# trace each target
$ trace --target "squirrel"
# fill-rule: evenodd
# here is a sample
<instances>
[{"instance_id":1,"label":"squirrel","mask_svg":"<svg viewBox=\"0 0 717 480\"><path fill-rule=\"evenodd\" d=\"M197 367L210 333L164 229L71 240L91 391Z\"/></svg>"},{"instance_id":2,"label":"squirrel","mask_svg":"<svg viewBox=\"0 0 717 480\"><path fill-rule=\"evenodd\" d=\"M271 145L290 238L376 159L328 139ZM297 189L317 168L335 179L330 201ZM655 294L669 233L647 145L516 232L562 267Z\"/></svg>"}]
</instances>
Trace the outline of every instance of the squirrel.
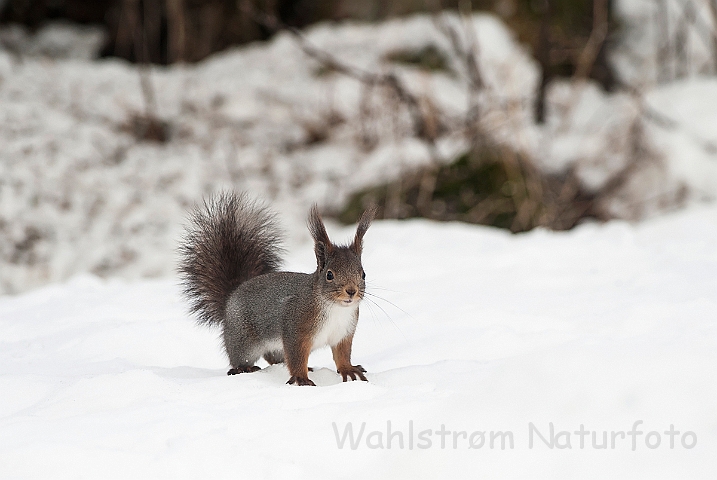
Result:
<instances>
[{"instance_id":1,"label":"squirrel","mask_svg":"<svg viewBox=\"0 0 717 480\"><path fill-rule=\"evenodd\" d=\"M287 384L316 385L308 377L308 359L311 351L327 345L331 347L337 370L345 382L349 379L367 381L364 367L351 364L352 342L359 315L359 305L365 294L365 274L361 260L363 238L376 213L376 207L369 208L361 215L352 244L346 246L334 244L329 238L316 204L311 207L308 219L308 227L314 242L317 267L312 274L280 271L283 235L277 225L275 214L246 195L226 192L210 198L193 210L179 247L179 269L184 294L199 324L218 325L222 328L224 345L231 367L227 374L231 375L260 370L254 363L262 356L269 364L286 363L290 374Z\"/></svg>"}]
</instances>

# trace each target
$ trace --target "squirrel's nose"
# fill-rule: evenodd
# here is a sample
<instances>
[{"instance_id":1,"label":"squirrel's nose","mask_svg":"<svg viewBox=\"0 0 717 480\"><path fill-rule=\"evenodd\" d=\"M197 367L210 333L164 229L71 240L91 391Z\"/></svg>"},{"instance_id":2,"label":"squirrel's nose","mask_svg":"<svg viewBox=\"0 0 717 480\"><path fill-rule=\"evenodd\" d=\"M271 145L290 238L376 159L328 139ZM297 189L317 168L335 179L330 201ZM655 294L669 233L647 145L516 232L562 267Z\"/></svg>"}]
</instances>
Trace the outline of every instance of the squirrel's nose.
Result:
<instances>
[{"instance_id":1,"label":"squirrel's nose","mask_svg":"<svg viewBox=\"0 0 717 480\"><path fill-rule=\"evenodd\" d=\"M348 297L353 297L356 293L356 289L352 288L348 288L346 291L346 293L350 296Z\"/></svg>"}]
</instances>

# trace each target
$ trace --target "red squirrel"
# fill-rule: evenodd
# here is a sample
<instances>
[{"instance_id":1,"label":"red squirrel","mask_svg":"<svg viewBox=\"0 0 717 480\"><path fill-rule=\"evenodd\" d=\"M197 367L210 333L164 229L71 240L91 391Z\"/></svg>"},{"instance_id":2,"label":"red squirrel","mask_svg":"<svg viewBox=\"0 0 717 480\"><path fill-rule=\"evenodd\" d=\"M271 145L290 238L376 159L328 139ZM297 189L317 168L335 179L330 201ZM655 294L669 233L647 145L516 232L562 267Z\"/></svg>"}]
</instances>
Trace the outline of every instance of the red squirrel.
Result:
<instances>
[{"instance_id":1,"label":"red squirrel","mask_svg":"<svg viewBox=\"0 0 717 480\"><path fill-rule=\"evenodd\" d=\"M347 246L336 245L329 238L316 205L311 208L308 219L308 227L314 242L317 269L311 274L280 271L282 248L282 234L275 221L275 215L243 194L223 193L207 200L194 210L179 249L180 256L179 271L183 286L183 292L199 324L220 325L223 331L224 346L231 366L228 375L257 371L256 361L262 356L270 364L285 362L291 375L287 384L316 385L308 377L308 359L311 351L327 345L331 347L337 370L344 382L350 379L367 381L364 367L351 364L352 342L359 315L359 305L365 294L365 274L361 260L363 238L376 213L376 208L368 208L361 217L352 243Z\"/></svg>"}]
</instances>

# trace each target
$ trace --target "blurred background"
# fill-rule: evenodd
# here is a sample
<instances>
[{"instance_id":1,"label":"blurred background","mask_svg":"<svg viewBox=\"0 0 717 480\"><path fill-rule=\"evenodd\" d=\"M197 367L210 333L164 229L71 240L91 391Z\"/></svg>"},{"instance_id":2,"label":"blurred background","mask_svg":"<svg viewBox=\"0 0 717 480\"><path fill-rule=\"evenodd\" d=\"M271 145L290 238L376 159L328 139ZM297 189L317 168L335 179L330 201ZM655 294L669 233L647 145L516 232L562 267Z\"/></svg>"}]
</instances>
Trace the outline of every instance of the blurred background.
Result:
<instances>
[{"instance_id":1,"label":"blurred background","mask_svg":"<svg viewBox=\"0 0 717 480\"><path fill-rule=\"evenodd\" d=\"M206 195L222 189L245 190L272 203L291 233L289 242L308 241L303 221L309 206L316 201L328 217L351 224L369 203L379 203L383 219L425 218L488 225L518 233L538 227L564 231L586 221L639 220L697 202L713 201L717 192L717 0L362 0L0 0L0 293L15 293L82 273L131 278L173 276L176 247L188 209Z\"/></svg>"}]
</instances>

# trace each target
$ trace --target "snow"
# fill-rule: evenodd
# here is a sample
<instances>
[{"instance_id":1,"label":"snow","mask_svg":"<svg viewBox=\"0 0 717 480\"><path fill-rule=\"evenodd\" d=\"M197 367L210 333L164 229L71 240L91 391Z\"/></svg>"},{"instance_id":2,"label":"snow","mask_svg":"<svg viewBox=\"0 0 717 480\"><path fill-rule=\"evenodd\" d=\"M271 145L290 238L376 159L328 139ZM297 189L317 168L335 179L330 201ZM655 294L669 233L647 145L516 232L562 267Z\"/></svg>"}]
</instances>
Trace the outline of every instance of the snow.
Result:
<instances>
[{"instance_id":1,"label":"snow","mask_svg":"<svg viewBox=\"0 0 717 480\"><path fill-rule=\"evenodd\" d=\"M229 376L217 332L197 327L189 317L174 280L105 280L86 275L19 295L0 298L0 478L476 478L714 478L717 468L713 453L717 443L717 318L717 206L707 204L634 224L621 221L584 225L563 234L541 230L519 235L489 228L450 223L379 221L372 226L365 238L364 265L373 302L362 303L352 359L367 369L369 382L340 382L327 348L311 354L313 388L288 386L288 371L279 364L254 373ZM309 272L315 263L310 244L293 248L286 267ZM580 427L596 434L598 444L616 432L615 448L595 449L588 433L580 449ZM365 422L362 440L338 446L350 423L355 437ZM352 231L328 225L332 239L350 238ZM402 432L403 450L395 433L388 448L388 421L392 432ZM538 435L550 440L550 423L556 436L552 450ZM439 433L443 425L448 432L442 449ZM512 432L513 448L508 437L495 437L496 432ZM639 430L633 451L629 432ZM670 427L677 431L670 448Z\"/></svg>"},{"instance_id":2,"label":"snow","mask_svg":"<svg viewBox=\"0 0 717 480\"><path fill-rule=\"evenodd\" d=\"M551 82L547 94L552 110L547 119L548 129L554 136L549 144L548 154L543 157L543 167L550 171L557 172L565 171L571 165L577 166L580 177L587 188L597 190L609 179L610 175L630 161L630 136L625 134L636 120L639 112L635 101L627 93L607 94L593 82L577 84L564 80Z\"/></svg>"},{"instance_id":3,"label":"snow","mask_svg":"<svg viewBox=\"0 0 717 480\"><path fill-rule=\"evenodd\" d=\"M269 200L290 233L288 270L310 272L315 262L303 221L310 203L334 208L354 190L430 161L426 145L413 137L409 117L384 91L369 92L354 80L319 70L289 35L218 54L198 64L152 69L158 115L170 123L170 141L164 145L138 141L128 132L132 117L145 111L137 68L118 60L90 61L102 40L102 32L52 24L33 37L13 27L0 31L12 54L0 50L0 292L29 292L0 299L0 478L606 478L715 478L717 430L717 295L717 207L713 203L717 190L717 80L711 76L713 58L697 26L687 31L687 64L658 64L654 1L619 0L616 11L630 28L613 60L622 79L641 90L641 94L605 93L590 82L555 82L548 87L546 126L534 125L531 114L539 72L537 64L496 16L478 15L465 22L450 14L443 19L474 40L485 89L479 96L482 128L496 141L506 142L553 173L572 168L588 188L598 190L640 150L647 161L611 206L613 215L627 219L661 214L640 222L586 223L569 232L535 231L523 234L453 223L378 221L365 236L364 263L370 295L362 305L352 359L366 368L369 382L342 383L327 348L311 353L313 388L287 386L288 372L281 364L229 378L218 332L195 326L174 278L177 240L188 208L208 192L230 187ZM307 32L307 40L352 65L377 72L391 71L450 127L436 142L446 161L467 147L460 130L469 99L464 66L449 54L450 71L426 72L385 61L387 54L431 45L450 53L449 41L429 16L413 16L370 26L356 23L318 25ZM670 39L676 35L679 2L667 2ZM705 1L694 6L702 28L712 28ZM353 232L328 223L334 239L350 238ZM684 79L660 78L680 67ZM314 130L327 134L323 141L310 141ZM444 449L438 432L448 430ZM688 209L664 214L685 203Z\"/></svg>"},{"instance_id":4,"label":"snow","mask_svg":"<svg viewBox=\"0 0 717 480\"><path fill-rule=\"evenodd\" d=\"M102 27L90 25L79 25L61 21L54 21L41 26L33 35L29 34L23 25L15 24L0 27L0 45L11 51L17 56L44 57L58 59L78 59L91 60L98 57L106 41L107 34ZM2 3L0 0L0 10L2 10Z\"/></svg>"},{"instance_id":5,"label":"snow","mask_svg":"<svg viewBox=\"0 0 717 480\"><path fill-rule=\"evenodd\" d=\"M535 126L530 116L539 74L537 64L496 17L479 14L463 25L455 15L444 18L474 38L485 89L479 96L482 127L497 141L507 142L555 173L572 167L588 188L598 189L631 160L638 125L640 146L649 161L610 208L622 219L662 213L640 223L584 224L569 232L535 231L520 235L470 225L379 221L367 232L364 259L370 296L362 305L352 359L367 368L369 382L342 383L327 348L312 353L314 388L287 386L287 369L279 364L254 373L228 377L218 332L196 327L173 277L177 240L188 208L208 192L231 187L269 200L290 233L288 269L311 272L315 262L303 221L311 202L333 208L354 190L430 161L426 146L412 136L409 118L384 91L367 92L358 82L335 74L319 75L317 63L305 57L289 35L218 54L201 63L152 69L158 114L171 124L168 144L139 143L128 131L131 118L145 109L136 68L122 61L92 61L102 34L53 25L32 38L15 28L0 32L15 53L0 52L0 292L32 291L0 300L0 478L520 478L715 478L717 463L712 457L717 439L717 324L717 205L693 203L714 199L717 191L717 81L709 75L711 58L694 31L689 32L690 61L682 81L660 82L648 1L620 0L617 13L636 28L614 60L623 79L642 89L641 96L605 93L589 82L554 82L549 88L547 125ZM418 16L376 24L318 25L306 33L308 41L356 67L393 72L450 126L465 118L468 96L464 67L451 56L449 72L428 72L386 62L387 53L433 45L450 52L448 40L429 17ZM467 146L457 129L438 137L438 151L448 160ZM328 224L337 240L353 232ZM323 131L327 139L311 143L312 130ZM692 199L686 210L663 214ZM438 432L448 430L444 449Z\"/></svg>"},{"instance_id":6,"label":"snow","mask_svg":"<svg viewBox=\"0 0 717 480\"><path fill-rule=\"evenodd\" d=\"M657 2L649 0L616 0L615 5L615 13L622 25L617 35L618 39L616 51L611 55L611 60L620 78L629 84L635 86L649 86L686 76L691 77L707 74L714 74L717 68L712 50L712 35L717 26L711 10L710 1L695 1L665 0Z\"/></svg>"},{"instance_id":7,"label":"snow","mask_svg":"<svg viewBox=\"0 0 717 480\"><path fill-rule=\"evenodd\" d=\"M649 104L654 107L658 107L662 113L682 127L666 130L662 129L661 135L655 135L655 144L668 158L679 156L684 160L667 164L672 171L670 176L690 185L694 190L706 198L713 196L717 185L717 139L714 134L717 130L717 98L714 94L717 83L714 78L697 78L687 81L677 82L651 92L646 97Z\"/></svg>"},{"instance_id":8,"label":"snow","mask_svg":"<svg viewBox=\"0 0 717 480\"><path fill-rule=\"evenodd\" d=\"M130 278L153 278L171 275L177 237L188 208L208 192L230 188L249 191L271 201L292 223L287 227L296 240L304 239L303 216L314 201L325 207L337 207L353 190L396 176L405 169L431 161L425 144L414 137L407 113L380 88L369 92L357 81L334 74L317 75L319 65L305 56L289 34L280 34L270 42L226 51L197 64L152 69L150 77L156 95L157 115L170 123L170 141L164 145L138 141L128 132L132 117L146 111L137 68L119 60L87 61L27 57L19 59L0 49L0 276L0 292L18 292L83 273ZM448 41L425 15L373 25L317 26L307 33L307 40L355 66L379 71L394 70L410 89L427 98L448 117L459 116L467 103L467 92L458 74L429 74L407 66L389 65L384 56L398 49L419 49L431 43L448 50ZM501 22L489 15L478 15L468 24L477 31L487 83L494 90L495 102L534 91L538 68ZM466 146L455 133L439 138L436 145L445 159L455 158ZM325 132L328 138L320 142L310 142L312 128ZM486 115L502 106L486 107ZM529 110L524 101L518 112Z\"/></svg>"},{"instance_id":9,"label":"snow","mask_svg":"<svg viewBox=\"0 0 717 480\"><path fill-rule=\"evenodd\" d=\"M176 243L188 208L208 193L225 188L246 191L268 200L285 215L292 246L307 240L303 219L309 206L316 201L323 209L338 208L352 191L399 177L401 172L432 161L425 143L415 137L408 113L382 88L367 89L357 81L338 74L319 74L319 64L305 56L290 34L279 34L271 41L228 50L198 64L153 68L149 76L155 92L158 116L169 123L169 143L140 142L130 133L133 118L145 111L138 68L120 60L87 61L95 33L89 30L72 31L54 24L26 41L38 46L48 38L62 37L69 59L28 56L36 52L28 47L13 54L0 50L0 293L17 293L86 273L127 279L164 278L174 273ZM560 173L571 166L588 189L599 189L634 157L634 132L641 101L624 93L606 94L590 83L568 84L556 82L548 91L548 118L545 127L533 124L532 107L540 74L537 63L497 17L483 14L464 20L447 13L438 23L428 16L411 16L373 25L354 23L316 25L306 33L307 41L355 67L396 74L447 129L436 140L441 159L451 161L468 148L463 129L469 103L468 74L439 25L454 25L465 46L473 44L485 88L478 94L481 128L495 141L507 143L546 170ZM616 218L639 219L697 201L714 200L717 189L717 127L713 129L717 80L697 76L674 84L645 87L644 98L653 110L672 121L670 129L641 120L643 148L650 157L607 209ZM427 72L387 61L386 56L401 50L417 50L431 45L447 54L450 71ZM626 15L639 16L640 8L626 8Z\"/></svg>"}]
</instances>

